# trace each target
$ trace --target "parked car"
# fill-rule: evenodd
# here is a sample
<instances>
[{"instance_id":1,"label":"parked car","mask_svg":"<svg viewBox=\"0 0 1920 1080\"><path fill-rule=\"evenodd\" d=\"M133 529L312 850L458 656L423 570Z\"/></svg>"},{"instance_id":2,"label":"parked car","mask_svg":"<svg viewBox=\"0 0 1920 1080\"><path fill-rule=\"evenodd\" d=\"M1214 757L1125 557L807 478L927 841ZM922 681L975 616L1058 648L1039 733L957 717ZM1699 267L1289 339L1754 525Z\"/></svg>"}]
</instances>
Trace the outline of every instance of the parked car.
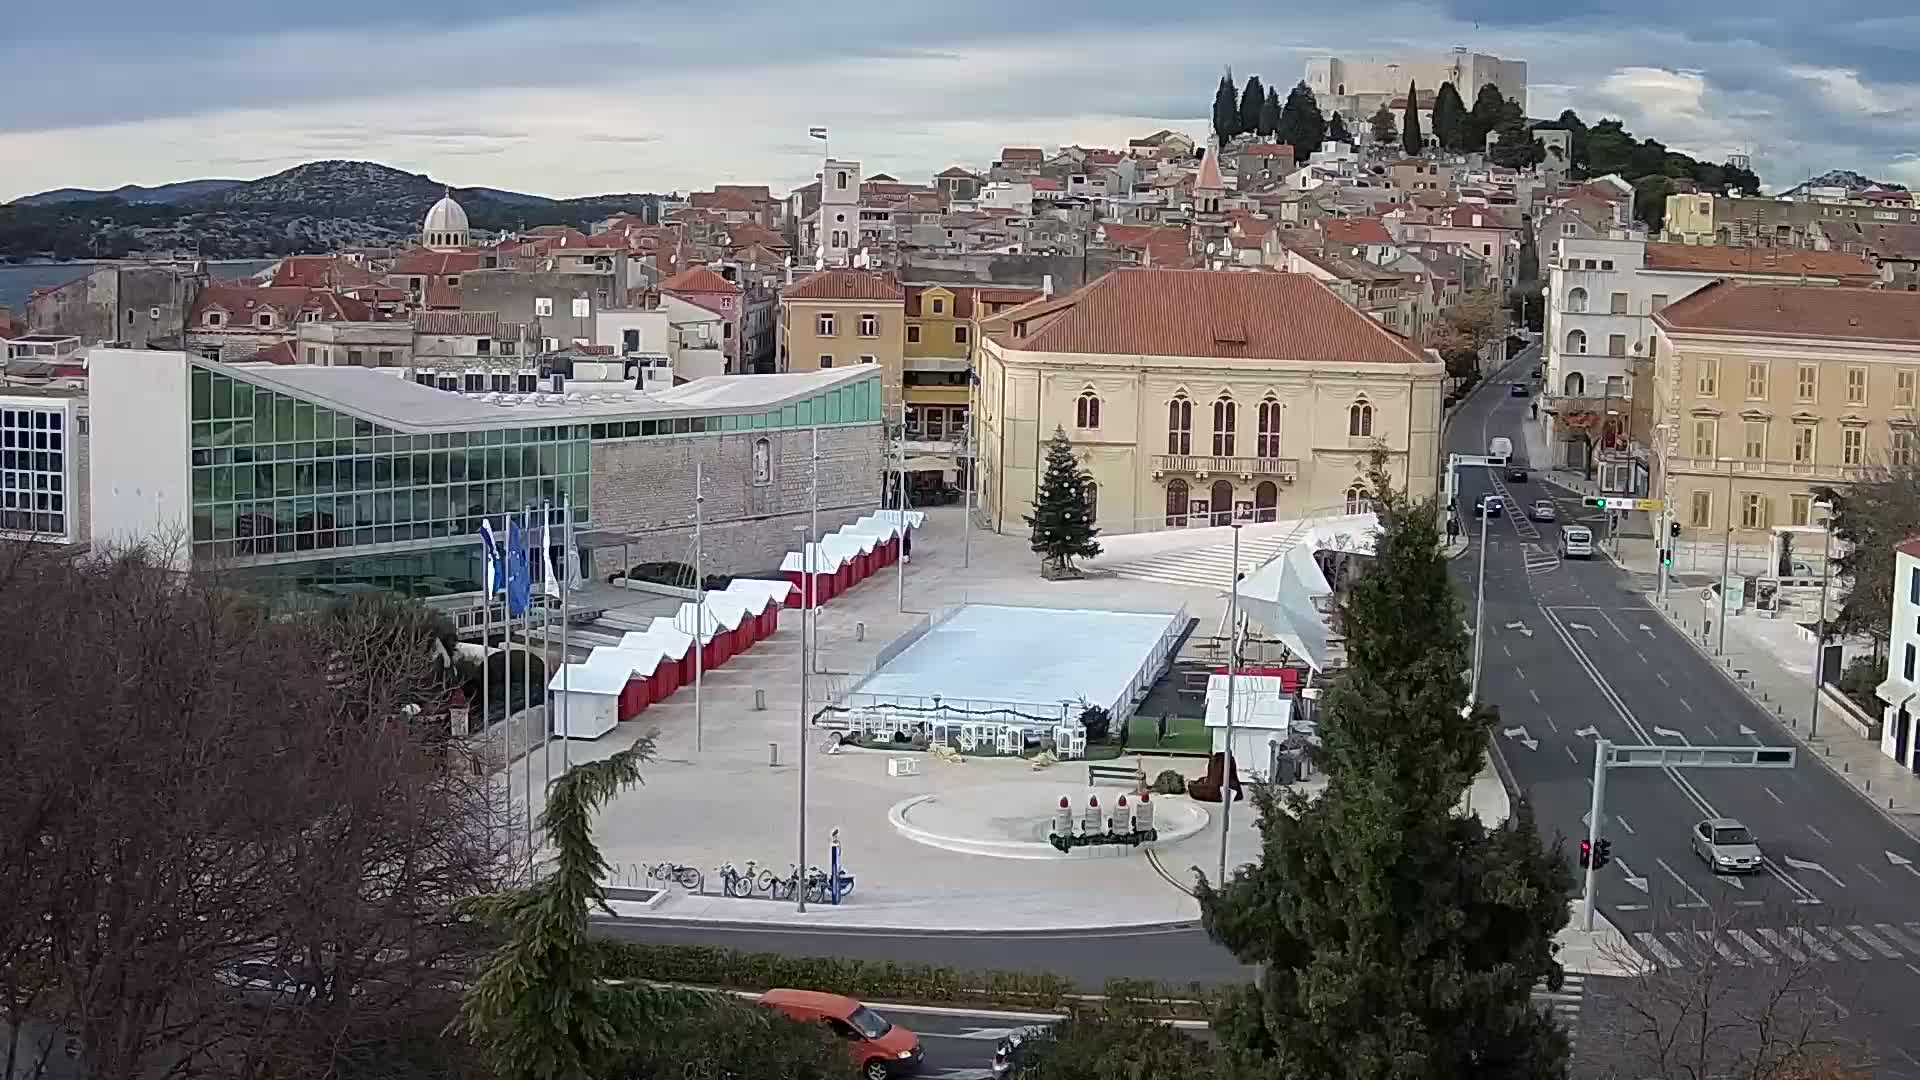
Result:
<instances>
[{"instance_id":1,"label":"parked car","mask_svg":"<svg viewBox=\"0 0 1920 1080\"><path fill-rule=\"evenodd\" d=\"M1557 517L1557 511L1552 499L1542 498L1534 501L1528 508L1528 516L1530 520L1537 522L1554 522Z\"/></svg>"},{"instance_id":2,"label":"parked car","mask_svg":"<svg viewBox=\"0 0 1920 1080\"><path fill-rule=\"evenodd\" d=\"M1525 483L1529 478L1529 470L1524 464L1512 464L1506 469L1505 476L1508 481Z\"/></svg>"},{"instance_id":3,"label":"parked car","mask_svg":"<svg viewBox=\"0 0 1920 1080\"><path fill-rule=\"evenodd\" d=\"M920 1040L912 1031L894 1024L857 1000L838 994L792 989L773 989L761 995L757 1002L799 1021L822 1023L847 1043L852 1057L864 1080L881 1080L917 1072L923 1064L924 1055Z\"/></svg>"},{"instance_id":4,"label":"parked car","mask_svg":"<svg viewBox=\"0 0 1920 1080\"><path fill-rule=\"evenodd\" d=\"M1730 818L1712 818L1698 822L1693 828L1690 839L1693 852L1705 861L1713 872L1753 873L1760 869L1763 857L1760 849L1749 830L1738 820Z\"/></svg>"},{"instance_id":5,"label":"parked car","mask_svg":"<svg viewBox=\"0 0 1920 1080\"><path fill-rule=\"evenodd\" d=\"M1499 495L1482 495L1476 501L1477 512L1489 517L1501 517L1504 510L1504 500Z\"/></svg>"}]
</instances>

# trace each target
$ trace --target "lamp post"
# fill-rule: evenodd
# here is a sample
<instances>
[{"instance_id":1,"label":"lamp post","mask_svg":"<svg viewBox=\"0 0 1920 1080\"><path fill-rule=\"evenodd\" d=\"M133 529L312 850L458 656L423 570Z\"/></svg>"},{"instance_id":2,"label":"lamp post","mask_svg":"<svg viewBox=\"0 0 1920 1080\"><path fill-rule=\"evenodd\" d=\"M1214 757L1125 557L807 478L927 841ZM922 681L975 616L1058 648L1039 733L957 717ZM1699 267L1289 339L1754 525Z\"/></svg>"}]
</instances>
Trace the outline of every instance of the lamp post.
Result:
<instances>
[{"instance_id":1,"label":"lamp post","mask_svg":"<svg viewBox=\"0 0 1920 1080\"><path fill-rule=\"evenodd\" d=\"M1812 509L1826 514L1823 530L1822 586L1815 630L1816 641L1812 677L1813 691L1809 709L1809 739L1816 734L1823 664L1830 579L1830 547L1832 518L1834 507L1830 500L1820 500L1812 503Z\"/></svg>"},{"instance_id":2,"label":"lamp post","mask_svg":"<svg viewBox=\"0 0 1920 1080\"><path fill-rule=\"evenodd\" d=\"M800 656L801 660L798 756L797 854L801 885L796 891L798 912L806 911L806 843L808 698L810 663L808 644L808 629L811 624L816 585L813 573L813 536L811 526L794 526L794 531L800 535L803 568L801 645Z\"/></svg>"},{"instance_id":3,"label":"lamp post","mask_svg":"<svg viewBox=\"0 0 1920 1080\"><path fill-rule=\"evenodd\" d=\"M1224 889L1226 881L1231 815L1234 793L1232 782L1234 775L1233 760L1234 712L1238 662L1239 612L1238 608L1241 522L1233 521L1233 549L1229 607L1225 741L1226 751L1223 759L1221 792L1223 808L1219 861L1219 882Z\"/></svg>"},{"instance_id":4,"label":"lamp post","mask_svg":"<svg viewBox=\"0 0 1920 1080\"><path fill-rule=\"evenodd\" d=\"M1617 511L1607 510L1607 541L1617 559L1619 555L1615 527ZM1604 413L1601 444L1603 451L1607 444L1608 433L1613 425L1613 418L1621 414L1607 406ZM1609 487L1602 467L1598 483L1600 489L1603 494L1608 493Z\"/></svg>"},{"instance_id":5,"label":"lamp post","mask_svg":"<svg viewBox=\"0 0 1920 1080\"><path fill-rule=\"evenodd\" d=\"M1723 655L1725 650L1726 626L1730 597L1727 582L1731 575L1731 550L1733 542L1733 468L1735 459L1728 457L1719 457L1715 460L1726 468L1727 476L1727 494L1724 512L1726 524L1723 548L1723 565L1720 586L1720 602L1717 653Z\"/></svg>"},{"instance_id":6,"label":"lamp post","mask_svg":"<svg viewBox=\"0 0 1920 1080\"><path fill-rule=\"evenodd\" d=\"M1478 507L1480 522L1480 531L1474 633L1469 708L1477 704L1477 693L1481 675L1484 635L1483 631L1487 544L1489 515L1483 501Z\"/></svg>"}]
</instances>

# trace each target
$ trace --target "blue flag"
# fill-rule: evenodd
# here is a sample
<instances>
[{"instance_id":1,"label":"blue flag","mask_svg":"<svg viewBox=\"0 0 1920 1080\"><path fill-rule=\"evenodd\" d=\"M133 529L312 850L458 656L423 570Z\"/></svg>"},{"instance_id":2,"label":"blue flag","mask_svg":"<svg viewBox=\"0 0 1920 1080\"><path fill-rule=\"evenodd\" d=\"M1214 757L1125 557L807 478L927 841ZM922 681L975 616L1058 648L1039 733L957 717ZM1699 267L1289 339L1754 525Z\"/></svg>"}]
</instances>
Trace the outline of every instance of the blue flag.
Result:
<instances>
[{"instance_id":1,"label":"blue flag","mask_svg":"<svg viewBox=\"0 0 1920 1080\"><path fill-rule=\"evenodd\" d=\"M489 520L483 519L479 530L483 551L484 571L483 590L490 597L501 592L504 586L504 566L500 545Z\"/></svg>"},{"instance_id":2,"label":"blue flag","mask_svg":"<svg viewBox=\"0 0 1920 1080\"><path fill-rule=\"evenodd\" d=\"M518 521L510 518L506 558L506 586L509 615L516 617L526 614L529 608L531 588L529 553L526 545L529 538L522 530Z\"/></svg>"}]
</instances>

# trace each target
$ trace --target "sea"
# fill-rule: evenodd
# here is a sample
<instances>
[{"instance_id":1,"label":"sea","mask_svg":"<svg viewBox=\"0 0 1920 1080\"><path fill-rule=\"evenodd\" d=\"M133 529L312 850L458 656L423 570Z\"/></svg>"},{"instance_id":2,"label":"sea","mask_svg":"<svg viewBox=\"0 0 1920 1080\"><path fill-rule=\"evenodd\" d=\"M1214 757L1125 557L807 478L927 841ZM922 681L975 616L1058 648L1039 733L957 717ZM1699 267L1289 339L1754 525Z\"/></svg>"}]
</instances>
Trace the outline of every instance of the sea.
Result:
<instances>
[{"instance_id":1,"label":"sea","mask_svg":"<svg viewBox=\"0 0 1920 1080\"><path fill-rule=\"evenodd\" d=\"M97 264L88 262L0 264L0 307L9 308L16 317L24 318L28 296L33 290L60 285L84 276ZM209 272L215 279L230 279L248 276L272 265L277 260L238 260L209 263Z\"/></svg>"}]
</instances>

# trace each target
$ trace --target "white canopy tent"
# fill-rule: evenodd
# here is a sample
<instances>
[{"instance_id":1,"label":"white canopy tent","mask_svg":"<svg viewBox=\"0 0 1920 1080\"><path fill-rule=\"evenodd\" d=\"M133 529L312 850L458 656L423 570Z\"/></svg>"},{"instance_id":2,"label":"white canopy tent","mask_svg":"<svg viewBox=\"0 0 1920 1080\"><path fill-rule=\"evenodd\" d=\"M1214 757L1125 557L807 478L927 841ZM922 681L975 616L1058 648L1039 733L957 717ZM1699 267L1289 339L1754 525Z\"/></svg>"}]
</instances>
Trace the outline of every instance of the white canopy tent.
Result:
<instances>
[{"instance_id":1,"label":"white canopy tent","mask_svg":"<svg viewBox=\"0 0 1920 1080\"><path fill-rule=\"evenodd\" d=\"M595 657L584 663L569 663L561 666L550 679L548 690L548 715L553 718L554 733L562 738L595 739L615 729L618 723L619 698L631 674L630 666L616 661L611 662Z\"/></svg>"},{"instance_id":2,"label":"white canopy tent","mask_svg":"<svg viewBox=\"0 0 1920 1080\"><path fill-rule=\"evenodd\" d=\"M1263 565L1241 583L1239 602L1248 619L1269 631L1316 672L1325 672L1331 660L1328 623L1313 601L1331 594L1332 590L1314 555L1323 550L1352 554L1371 554L1379 522L1374 514L1344 516L1313 527L1282 555Z\"/></svg>"}]
</instances>

